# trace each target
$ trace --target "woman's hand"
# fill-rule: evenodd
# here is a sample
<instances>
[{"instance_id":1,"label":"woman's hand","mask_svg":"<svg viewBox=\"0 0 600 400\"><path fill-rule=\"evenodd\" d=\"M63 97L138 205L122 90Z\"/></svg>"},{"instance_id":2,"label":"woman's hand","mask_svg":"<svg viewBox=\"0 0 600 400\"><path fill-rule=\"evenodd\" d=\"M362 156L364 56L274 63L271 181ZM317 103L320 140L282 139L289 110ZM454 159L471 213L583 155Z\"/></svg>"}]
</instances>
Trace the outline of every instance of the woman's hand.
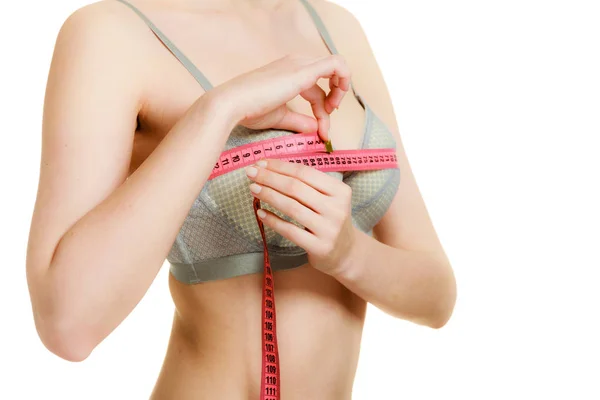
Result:
<instances>
[{"instance_id":1,"label":"woman's hand","mask_svg":"<svg viewBox=\"0 0 600 400\"><path fill-rule=\"evenodd\" d=\"M304 230L266 210L258 209L258 214L264 224L307 251L309 263L318 270L333 275L342 267L354 246L355 236L355 229L351 221L351 188L343 182L332 177L312 167L301 164L292 163L276 159L259 160L256 165L245 168L249 178L255 182L249 184L253 195L303 225L306 229Z\"/></svg>"},{"instance_id":2,"label":"woman's hand","mask_svg":"<svg viewBox=\"0 0 600 400\"><path fill-rule=\"evenodd\" d=\"M325 141L329 140L329 114L339 107L341 100L350 87L350 71L343 58L337 54L318 58L312 57L286 56L262 67L236 77L210 90L207 95L213 98L219 107L226 107L230 116L236 123L252 129L261 129L274 128L307 133L317 131L320 137ZM291 110L287 107L286 103L299 95L311 104L314 118ZM329 80L330 91L327 95L317 82L321 77Z\"/></svg>"}]
</instances>

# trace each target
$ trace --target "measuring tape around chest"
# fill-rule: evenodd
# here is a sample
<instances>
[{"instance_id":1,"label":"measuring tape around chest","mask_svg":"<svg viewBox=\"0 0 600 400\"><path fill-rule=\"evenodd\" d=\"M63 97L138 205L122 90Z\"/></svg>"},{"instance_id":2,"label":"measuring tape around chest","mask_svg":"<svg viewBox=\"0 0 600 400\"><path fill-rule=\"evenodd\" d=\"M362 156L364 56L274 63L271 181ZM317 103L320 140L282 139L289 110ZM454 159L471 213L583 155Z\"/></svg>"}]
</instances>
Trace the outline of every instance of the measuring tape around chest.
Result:
<instances>
[{"instance_id":1,"label":"measuring tape around chest","mask_svg":"<svg viewBox=\"0 0 600 400\"><path fill-rule=\"evenodd\" d=\"M210 175L209 180L242 167L250 165L263 158L275 158L287 161L311 166L325 172L359 171L392 168L398 168L395 148L340 150L329 152L326 145L315 132L310 134L295 134L255 142L227 150L221 154ZM276 330L276 318L273 275L270 264L267 245L263 223L255 213L261 207L259 198L253 198L253 208L263 243L264 263L261 328L262 334L262 358L261 391L260 400L281 400L279 357Z\"/></svg>"}]
</instances>

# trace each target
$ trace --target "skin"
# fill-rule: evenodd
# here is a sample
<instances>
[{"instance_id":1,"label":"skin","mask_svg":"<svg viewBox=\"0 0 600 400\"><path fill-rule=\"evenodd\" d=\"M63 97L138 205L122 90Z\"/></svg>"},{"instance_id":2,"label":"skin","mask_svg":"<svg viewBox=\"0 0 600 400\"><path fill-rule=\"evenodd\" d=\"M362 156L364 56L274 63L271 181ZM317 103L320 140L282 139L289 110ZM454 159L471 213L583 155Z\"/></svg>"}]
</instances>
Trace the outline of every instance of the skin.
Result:
<instances>
[{"instance_id":1,"label":"skin","mask_svg":"<svg viewBox=\"0 0 600 400\"><path fill-rule=\"evenodd\" d=\"M394 134L402 177L399 190L388 212L374 229L374 239L353 228L349 221L349 186L313 169L269 160L248 181L262 188L255 196L296 218L304 218L309 231L295 230L272 214L263 222L307 250L310 263L296 269L275 273L282 394L288 400L312 398L319 392L319 399L351 399L367 301L396 317L434 328L443 327L451 316L457 293L452 269L435 232L405 155L387 88L362 29L354 17L339 6L319 0L312 0L343 57L330 57L305 9L295 0L134 1L199 67L216 87L207 94L160 43L140 19L121 3L106 0L80 9L68 18L59 34L50 71L45 102L40 180L27 251L27 275L36 327L43 343L54 353L69 361L83 361L132 311L155 278L192 203L205 182L233 126L240 124L254 128L278 127L303 132L318 131L323 138L331 138L337 149L357 148L361 140L364 112L349 90L349 80ZM257 274L188 286L169 276L169 285L176 308L167 354L151 399L255 399L259 397L260 359L259 332L261 275Z\"/></svg>"}]
</instances>

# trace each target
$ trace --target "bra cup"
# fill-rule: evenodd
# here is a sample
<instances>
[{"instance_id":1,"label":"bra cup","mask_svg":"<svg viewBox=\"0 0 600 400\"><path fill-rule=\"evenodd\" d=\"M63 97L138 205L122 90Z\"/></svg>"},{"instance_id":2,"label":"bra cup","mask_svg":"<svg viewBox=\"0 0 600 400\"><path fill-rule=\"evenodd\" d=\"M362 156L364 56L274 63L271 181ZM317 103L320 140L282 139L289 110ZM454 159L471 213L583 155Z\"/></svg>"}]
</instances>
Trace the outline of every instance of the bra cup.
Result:
<instances>
[{"instance_id":1,"label":"bra cup","mask_svg":"<svg viewBox=\"0 0 600 400\"><path fill-rule=\"evenodd\" d=\"M386 170L363 171L359 174L354 175L345 182L352 187L352 223L359 229L364 232L368 232L378 223L388 210L394 198L400 183L400 169L384 169Z\"/></svg>"},{"instance_id":2,"label":"bra cup","mask_svg":"<svg viewBox=\"0 0 600 400\"><path fill-rule=\"evenodd\" d=\"M231 255L262 251L262 240L252 205L253 197L249 189L250 179L246 176L244 167L235 170L207 181L192 206L184 222L167 258L171 263L191 263L224 257ZM400 169L383 169L367 171L327 172L325 173L343 181L352 188L352 222L360 231L369 232L383 216L391 204L400 182ZM382 121L369 110L369 122L365 127L363 148L396 148L396 143L393 136ZM226 150L257 141L289 135L294 133L284 130L254 130L238 126L232 130L224 148ZM281 255L303 255L306 251L265 225L265 233L270 253ZM261 203L261 207L298 226L304 228L301 224L265 203Z\"/></svg>"},{"instance_id":3,"label":"bra cup","mask_svg":"<svg viewBox=\"0 0 600 400\"><path fill-rule=\"evenodd\" d=\"M394 136L391 131L383 121L369 108L369 122L366 128L368 135L364 144L364 148L397 148L397 144Z\"/></svg>"},{"instance_id":4,"label":"bra cup","mask_svg":"<svg viewBox=\"0 0 600 400\"><path fill-rule=\"evenodd\" d=\"M364 232L369 232L381 219L389 208L399 187L400 179L400 172L399 168L362 171L353 171L344 177L344 182L352 188L352 223ZM368 107L367 109L370 115L365 134L367 135L363 144L363 148L397 148L397 143L392 133L383 122Z\"/></svg>"},{"instance_id":5,"label":"bra cup","mask_svg":"<svg viewBox=\"0 0 600 400\"><path fill-rule=\"evenodd\" d=\"M203 202L212 213L222 219L242 236L252 243L262 243L262 240L252 205L253 197L249 189L250 180L246 175L244 167L235 170L208 181L199 195L199 200ZM232 132L226 144L224 151L253 142L289 135L293 132L282 130L252 130L238 125ZM274 254L302 254L304 250L278 233L265 225L265 235L270 249L272 248ZM281 218L303 229L305 228L298 222L275 209L268 204L263 202L260 207L272 212ZM338 172L328 172L326 173L342 180L342 174Z\"/></svg>"},{"instance_id":6,"label":"bra cup","mask_svg":"<svg viewBox=\"0 0 600 400\"><path fill-rule=\"evenodd\" d=\"M168 254L167 260L172 263L192 263L200 260L218 258L224 255L258 252L262 251L262 241L253 243L238 232L226 221L213 213L198 197L194 202L188 213Z\"/></svg>"}]
</instances>

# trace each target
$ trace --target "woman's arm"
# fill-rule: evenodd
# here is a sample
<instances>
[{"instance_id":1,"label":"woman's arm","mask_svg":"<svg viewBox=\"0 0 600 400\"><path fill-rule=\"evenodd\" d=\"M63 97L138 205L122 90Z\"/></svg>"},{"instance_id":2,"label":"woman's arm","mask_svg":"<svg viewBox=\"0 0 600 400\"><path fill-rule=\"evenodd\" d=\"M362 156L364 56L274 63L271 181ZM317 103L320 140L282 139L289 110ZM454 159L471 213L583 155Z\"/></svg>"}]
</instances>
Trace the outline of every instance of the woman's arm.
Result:
<instances>
[{"instance_id":1,"label":"woman's arm","mask_svg":"<svg viewBox=\"0 0 600 400\"><path fill-rule=\"evenodd\" d=\"M286 57L230 80L200 97L174 126L147 159L127 179L137 116L148 77L149 55L144 52L148 30L130 11L116 2L101 2L81 9L68 19L59 34L49 76L44 111L40 180L31 225L26 264L28 282L36 326L43 343L53 352L66 359L76 361L85 359L95 347L122 322L144 295L163 263L190 208L210 174L231 130L237 123L259 129L273 127L300 131L326 128L330 111L337 107L349 87L349 69L340 57L311 58ZM299 94L311 103L315 118L292 112L285 104ZM327 97L315 82L322 78L331 79L336 85Z\"/></svg>"},{"instance_id":2,"label":"woman's arm","mask_svg":"<svg viewBox=\"0 0 600 400\"><path fill-rule=\"evenodd\" d=\"M339 275L338 279L356 293L390 314L433 327L442 327L452 314L456 298L456 283L452 268L437 235L409 163L399 131L390 95L381 72L367 38L357 19L345 9L330 3L323 2L323 10L335 26L332 33L353 72L353 80L357 91L391 130L397 143L397 155L401 176L399 189L388 211L374 229L374 236L379 242L359 232L360 238L357 242L355 262L346 266L345 271ZM381 6L380 12L385 13L385 7ZM388 51L395 51L391 46Z\"/></svg>"},{"instance_id":3,"label":"woman's arm","mask_svg":"<svg viewBox=\"0 0 600 400\"><path fill-rule=\"evenodd\" d=\"M386 243L386 237L376 239L355 228L354 245L342 264L331 274L352 291L390 315L434 328L442 328L451 316L455 301L456 292L453 272L446 257L435 251L409 250Z\"/></svg>"},{"instance_id":4,"label":"woman's arm","mask_svg":"<svg viewBox=\"0 0 600 400\"><path fill-rule=\"evenodd\" d=\"M138 43L144 43L139 21L120 8L96 4L77 11L66 21L59 34L48 79L44 109L41 164L38 192L32 219L27 256L27 274L36 326L43 342L51 351L68 360L81 360L129 314L145 293L162 265L188 211L210 172L227 136L222 133L233 127L231 119L219 117L219 109L211 106L210 102L191 108L144 163L127 179L137 115L142 99L144 69L136 53Z\"/></svg>"}]
</instances>

